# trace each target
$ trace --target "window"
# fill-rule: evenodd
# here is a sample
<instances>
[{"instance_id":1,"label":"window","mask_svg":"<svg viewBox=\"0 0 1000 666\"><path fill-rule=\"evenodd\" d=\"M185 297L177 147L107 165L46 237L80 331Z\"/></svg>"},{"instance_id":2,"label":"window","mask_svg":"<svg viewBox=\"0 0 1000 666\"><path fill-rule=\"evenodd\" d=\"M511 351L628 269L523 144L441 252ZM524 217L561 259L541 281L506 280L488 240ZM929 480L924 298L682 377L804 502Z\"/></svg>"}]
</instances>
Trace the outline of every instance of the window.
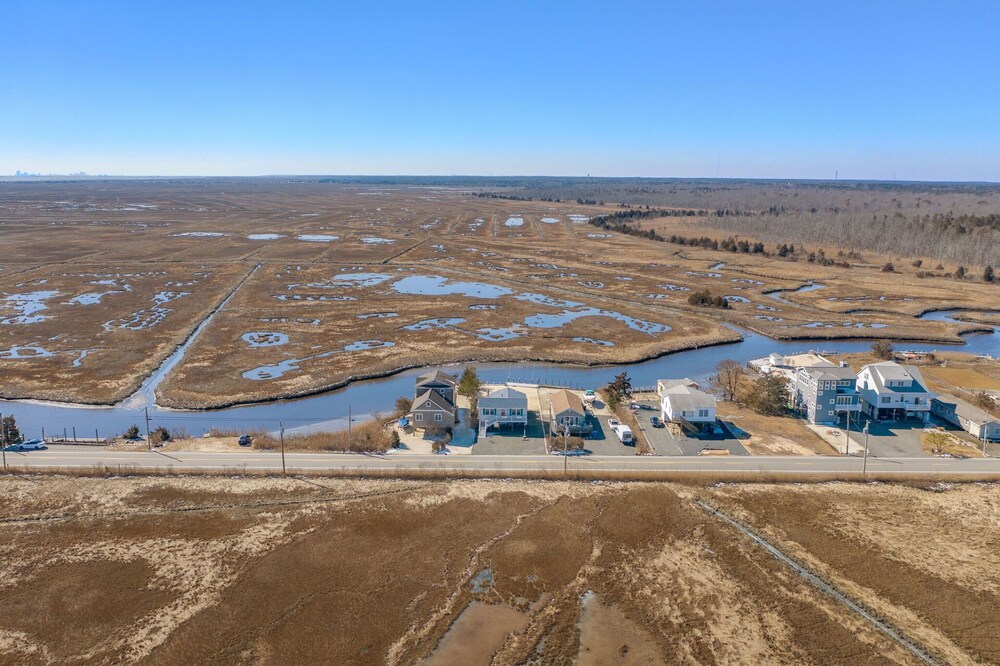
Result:
<instances>
[{"instance_id":1,"label":"window","mask_svg":"<svg viewBox=\"0 0 1000 666\"><path fill-rule=\"evenodd\" d=\"M418 412L414 414L414 420L417 421L423 421L423 414Z\"/></svg>"},{"instance_id":2,"label":"window","mask_svg":"<svg viewBox=\"0 0 1000 666\"><path fill-rule=\"evenodd\" d=\"M702 409L700 410L699 411L699 417L708 417L709 415L709 410L707 409Z\"/></svg>"},{"instance_id":3,"label":"window","mask_svg":"<svg viewBox=\"0 0 1000 666\"><path fill-rule=\"evenodd\" d=\"M880 402L883 404L887 404L891 402L891 397L887 396L883 397L882 396Z\"/></svg>"},{"instance_id":4,"label":"window","mask_svg":"<svg viewBox=\"0 0 1000 666\"><path fill-rule=\"evenodd\" d=\"M443 421L443 415L439 413L435 413L434 416L434 420L435 422L439 422Z\"/></svg>"},{"instance_id":5,"label":"window","mask_svg":"<svg viewBox=\"0 0 1000 666\"><path fill-rule=\"evenodd\" d=\"M835 404L835 399L832 399L832 397L829 401L830 404Z\"/></svg>"}]
</instances>

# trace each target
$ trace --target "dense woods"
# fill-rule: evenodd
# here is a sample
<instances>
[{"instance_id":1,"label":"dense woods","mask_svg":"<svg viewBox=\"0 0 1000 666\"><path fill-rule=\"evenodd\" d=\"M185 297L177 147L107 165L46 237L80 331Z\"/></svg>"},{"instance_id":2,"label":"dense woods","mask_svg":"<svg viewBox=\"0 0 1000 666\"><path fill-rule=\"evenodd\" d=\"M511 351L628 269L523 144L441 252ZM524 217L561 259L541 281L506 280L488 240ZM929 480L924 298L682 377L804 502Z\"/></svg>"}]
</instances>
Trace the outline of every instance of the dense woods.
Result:
<instances>
[{"instance_id":1,"label":"dense woods","mask_svg":"<svg viewBox=\"0 0 1000 666\"><path fill-rule=\"evenodd\" d=\"M936 260L979 266L1000 264L1000 185L984 183L955 184L836 181L765 181L614 179L549 180L523 188L526 196L619 202L635 208L621 210L642 215L631 218L613 217L609 223L636 221L654 213L689 218L692 226L709 227L767 243L834 245L856 250L915 257L931 257Z\"/></svg>"}]
</instances>

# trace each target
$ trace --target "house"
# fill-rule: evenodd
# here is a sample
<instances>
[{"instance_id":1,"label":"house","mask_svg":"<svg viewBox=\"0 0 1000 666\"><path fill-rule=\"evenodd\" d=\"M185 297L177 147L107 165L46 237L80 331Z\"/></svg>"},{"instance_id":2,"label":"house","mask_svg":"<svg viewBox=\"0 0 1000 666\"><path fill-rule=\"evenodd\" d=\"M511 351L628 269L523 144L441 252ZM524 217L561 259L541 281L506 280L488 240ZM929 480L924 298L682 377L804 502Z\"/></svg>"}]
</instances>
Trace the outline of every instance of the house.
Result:
<instances>
[{"instance_id":1,"label":"house","mask_svg":"<svg viewBox=\"0 0 1000 666\"><path fill-rule=\"evenodd\" d=\"M815 367L799 367L795 375L793 405L813 424L835 424L844 415L850 415L860 412L861 408L859 396L856 389L857 377L849 367L844 365L832 367L825 366Z\"/></svg>"},{"instance_id":2,"label":"house","mask_svg":"<svg viewBox=\"0 0 1000 666\"><path fill-rule=\"evenodd\" d=\"M478 400L478 409L480 429L485 432L488 427L501 427L508 425L526 426L528 417L527 398L526 394L510 387L504 387L490 392Z\"/></svg>"},{"instance_id":3,"label":"house","mask_svg":"<svg viewBox=\"0 0 1000 666\"><path fill-rule=\"evenodd\" d=\"M802 368L837 367L837 364L812 351L788 355L773 353L766 357L749 361L746 365L761 374L779 374L788 380L790 394L795 383L798 370Z\"/></svg>"},{"instance_id":4,"label":"house","mask_svg":"<svg viewBox=\"0 0 1000 666\"><path fill-rule=\"evenodd\" d=\"M864 366L858 375L857 388L861 402L861 409L872 418L876 420L895 420L918 419L926 423L929 419L931 411L931 400L937 396L928 390L919 369L909 365L903 366L891 360Z\"/></svg>"},{"instance_id":5,"label":"house","mask_svg":"<svg viewBox=\"0 0 1000 666\"><path fill-rule=\"evenodd\" d=\"M698 384L688 378L677 380L657 380L657 390L661 403L661 417L664 422L671 422L679 424L687 430L693 432L712 430L716 421L716 398L700 390Z\"/></svg>"},{"instance_id":6,"label":"house","mask_svg":"<svg viewBox=\"0 0 1000 666\"><path fill-rule=\"evenodd\" d=\"M418 376L416 384L416 396L411 409L414 428L451 428L456 423L458 412L455 401L457 386L456 378L440 371L436 371Z\"/></svg>"},{"instance_id":7,"label":"house","mask_svg":"<svg viewBox=\"0 0 1000 666\"><path fill-rule=\"evenodd\" d=\"M592 426L587 423L587 415L581 397L567 390L563 389L551 394L549 403L552 432L568 431L572 435L590 434Z\"/></svg>"},{"instance_id":8,"label":"house","mask_svg":"<svg viewBox=\"0 0 1000 666\"><path fill-rule=\"evenodd\" d=\"M931 410L934 415L961 427L979 440L994 441L1000 440L1000 420L982 409L959 398L949 396L945 398L934 397L931 401Z\"/></svg>"}]
</instances>

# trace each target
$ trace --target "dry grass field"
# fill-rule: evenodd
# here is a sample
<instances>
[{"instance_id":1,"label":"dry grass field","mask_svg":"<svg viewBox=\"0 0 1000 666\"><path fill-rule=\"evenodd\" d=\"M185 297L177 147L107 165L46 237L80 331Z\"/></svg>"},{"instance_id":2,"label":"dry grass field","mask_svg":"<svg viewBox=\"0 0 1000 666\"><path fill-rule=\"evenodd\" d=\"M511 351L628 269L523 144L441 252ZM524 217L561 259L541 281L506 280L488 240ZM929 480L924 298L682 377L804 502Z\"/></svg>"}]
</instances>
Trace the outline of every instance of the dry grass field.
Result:
<instances>
[{"instance_id":1,"label":"dry grass field","mask_svg":"<svg viewBox=\"0 0 1000 666\"><path fill-rule=\"evenodd\" d=\"M21 664L149 662L167 664L218 662L294 663L633 664L665 663L912 664L916 659L865 622L810 585L743 535L693 504L699 497L737 516L948 663L998 663L1000 580L999 504L995 487L974 485L929 489L873 484L679 486L673 484L467 481L437 482L249 478L5 477L0 482L0 662Z\"/></svg>"},{"instance_id":2,"label":"dry grass field","mask_svg":"<svg viewBox=\"0 0 1000 666\"><path fill-rule=\"evenodd\" d=\"M562 201L517 201L474 196L476 188L226 179L0 184L0 372L11 379L0 388L2 396L108 403L124 398L203 321L203 330L157 391L160 403L180 407L205 407L302 395L414 366L470 360L531 360L591 364L621 363L738 338L726 322L782 339L883 338L958 342L958 332L981 328L981 324L917 320L916 315L933 308L987 308L996 303L996 286L941 278L919 278L908 263L887 274L871 259L848 269L655 242L597 229L587 219L619 208ZM703 290L729 298L729 310L688 305L688 294ZM664 223L689 225L688 234L700 233L695 221L669 217ZM811 280L823 286L812 291L790 292Z\"/></svg>"}]
</instances>

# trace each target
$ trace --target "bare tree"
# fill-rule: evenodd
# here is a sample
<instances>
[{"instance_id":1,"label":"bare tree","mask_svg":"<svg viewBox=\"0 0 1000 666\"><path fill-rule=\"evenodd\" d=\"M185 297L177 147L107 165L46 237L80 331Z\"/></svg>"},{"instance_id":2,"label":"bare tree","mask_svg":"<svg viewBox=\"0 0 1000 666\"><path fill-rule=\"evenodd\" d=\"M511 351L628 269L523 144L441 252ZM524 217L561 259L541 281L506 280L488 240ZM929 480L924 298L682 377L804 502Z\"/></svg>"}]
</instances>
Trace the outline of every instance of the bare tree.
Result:
<instances>
[{"instance_id":1,"label":"bare tree","mask_svg":"<svg viewBox=\"0 0 1000 666\"><path fill-rule=\"evenodd\" d=\"M721 394L724 400L733 401L737 399L741 379L746 373L742 366L736 361L729 359L724 359L717 364L715 374L711 376L709 382L710 386Z\"/></svg>"}]
</instances>

